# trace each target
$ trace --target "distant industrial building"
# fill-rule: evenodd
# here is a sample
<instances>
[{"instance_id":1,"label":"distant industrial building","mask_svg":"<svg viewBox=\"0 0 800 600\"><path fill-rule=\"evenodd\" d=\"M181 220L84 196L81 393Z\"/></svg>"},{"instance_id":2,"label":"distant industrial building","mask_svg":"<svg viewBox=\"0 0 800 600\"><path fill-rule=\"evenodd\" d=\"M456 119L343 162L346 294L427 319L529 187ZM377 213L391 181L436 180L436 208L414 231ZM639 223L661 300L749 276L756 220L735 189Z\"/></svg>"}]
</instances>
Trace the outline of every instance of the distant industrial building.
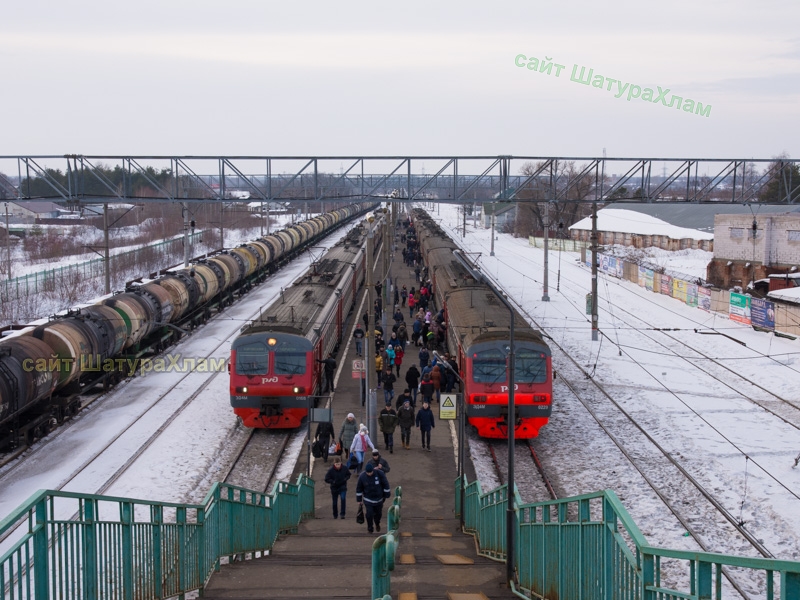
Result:
<instances>
[{"instance_id":1,"label":"distant industrial building","mask_svg":"<svg viewBox=\"0 0 800 600\"><path fill-rule=\"evenodd\" d=\"M715 235L714 258L708 267L707 279L714 285L723 288L739 287L746 288L754 281L765 278L772 274L794 273L800 269L800 212L766 213L757 213L733 215L729 214L718 214L715 218Z\"/></svg>"},{"instance_id":2,"label":"distant industrial building","mask_svg":"<svg viewBox=\"0 0 800 600\"><path fill-rule=\"evenodd\" d=\"M23 202L25 203L8 202L8 209L9 219L16 223L32 223L37 219L43 219L58 218L63 208L52 202L46 201ZM4 206L0 206L3 210L3 217L5 212Z\"/></svg>"}]
</instances>

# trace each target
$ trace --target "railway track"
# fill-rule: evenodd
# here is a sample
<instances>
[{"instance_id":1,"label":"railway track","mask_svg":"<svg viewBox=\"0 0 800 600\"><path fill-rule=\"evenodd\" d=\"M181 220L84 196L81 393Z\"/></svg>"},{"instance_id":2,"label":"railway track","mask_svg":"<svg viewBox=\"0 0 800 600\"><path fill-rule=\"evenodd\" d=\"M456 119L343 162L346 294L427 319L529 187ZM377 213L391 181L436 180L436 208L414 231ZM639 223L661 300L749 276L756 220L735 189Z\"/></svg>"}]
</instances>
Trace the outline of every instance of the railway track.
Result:
<instances>
[{"instance_id":1,"label":"railway track","mask_svg":"<svg viewBox=\"0 0 800 600\"><path fill-rule=\"evenodd\" d=\"M229 468L221 478L225 483L253 490L259 490L267 494L270 485L274 480L279 465L285 454L288 443L295 432L283 430L251 429L246 441L240 448Z\"/></svg>"},{"instance_id":2,"label":"railway track","mask_svg":"<svg viewBox=\"0 0 800 600\"><path fill-rule=\"evenodd\" d=\"M515 484L519 492L521 500L525 503L539 502L556 499L558 496L551 481L530 440L525 440L516 444L514 451L515 477ZM506 485L508 469L507 448L504 441L497 440L486 440L487 451L490 456L497 477L501 485ZM534 466L540 478L532 482L527 476L530 471L530 465ZM472 444L476 443L471 439Z\"/></svg>"}]
</instances>

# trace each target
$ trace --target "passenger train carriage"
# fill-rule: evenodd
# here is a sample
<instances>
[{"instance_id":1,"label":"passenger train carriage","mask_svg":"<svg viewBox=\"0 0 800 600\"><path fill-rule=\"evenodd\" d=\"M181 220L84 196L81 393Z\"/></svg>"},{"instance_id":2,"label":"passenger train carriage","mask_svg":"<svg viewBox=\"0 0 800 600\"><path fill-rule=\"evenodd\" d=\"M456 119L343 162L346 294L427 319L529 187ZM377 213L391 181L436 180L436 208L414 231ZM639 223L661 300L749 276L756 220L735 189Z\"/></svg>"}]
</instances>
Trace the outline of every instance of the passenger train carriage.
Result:
<instances>
[{"instance_id":1,"label":"passenger train carriage","mask_svg":"<svg viewBox=\"0 0 800 600\"><path fill-rule=\"evenodd\" d=\"M457 359L464 384L464 396L468 422L475 427L480 436L490 438L507 438L509 425L508 412L509 381L508 360L510 345L510 315L508 309L485 284L476 281L469 272L452 254L458 248L424 211L415 210L414 223L433 286L437 307L444 308L448 348ZM537 436L541 427L547 423L552 409L552 364L550 350L539 331L533 329L515 309L515 412L513 423L516 438L526 439Z\"/></svg>"},{"instance_id":2,"label":"passenger train carriage","mask_svg":"<svg viewBox=\"0 0 800 600\"><path fill-rule=\"evenodd\" d=\"M307 408L316 406L319 400L324 367L319 361L336 351L343 338L346 317L354 307L358 291L365 279L367 225L363 223L355 228L289 288L283 291L278 299L262 311L258 319L246 325L232 344L230 366L230 400L235 413L248 428L297 428L307 413Z\"/></svg>"}]
</instances>

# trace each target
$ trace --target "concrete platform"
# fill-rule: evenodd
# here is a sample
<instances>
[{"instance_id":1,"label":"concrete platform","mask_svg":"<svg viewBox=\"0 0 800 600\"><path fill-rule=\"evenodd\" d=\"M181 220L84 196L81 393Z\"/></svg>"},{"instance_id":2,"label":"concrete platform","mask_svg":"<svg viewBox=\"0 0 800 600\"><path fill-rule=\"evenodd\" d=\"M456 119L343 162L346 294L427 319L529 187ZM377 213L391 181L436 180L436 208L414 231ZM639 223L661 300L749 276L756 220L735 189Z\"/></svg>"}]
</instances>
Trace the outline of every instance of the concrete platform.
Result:
<instances>
[{"instance_id":1,"label":"concrete platform","mask_svg":"<svg viewBox=\"0 0 800 600\"><path fill-rule=\"evenodd\" d=\"M453 440L449 422L439 420L438 405L433 405L436 421L431 438L432 452L423 451L418 430L412 430L411 449L405 451L400 441L400 429L396 430L394 454L384 449L380 432L373 441L390 465L388 479L392 489L402 485L403 499L396 569L391 574L392 598L412 598L414 593L419 600L454 598L515 598L504 582L505 565L476 556L473 537L460 533L454 513L454 481L457 476ZM221 572L213 575L203 595L210 600L229 600L310 598L347 600L371 598L371 546L378 534L369 534L365 525L356 524L355 474L350 478L347 496L347 519L333 519L329 487L324 482L324 476L333 461L314 460L311 474L316 483L315 503L316 517L300 525L298 535L285 536L277 543L271 556L223 566ZM359 422L366 422L359 398L359 380L351 378L351 362L356 356L353 342L341 348L337 361L344 368L339 372L333 404L336 435L348 412L353 412ZM400 286L417 287L413 270L403 266L398 248L398 258L391 271ZM417 350L409 343L395 390L398 395L405 387L405 371L411 364L418 363ZM366 308L360 301L349 321L348 331L350 336L356 319L360 319ZM467 559L444 565L438 557L459 555ZM298 472L306 472L304 454L297 466ZM386 532L386 501L381 533ZM379 389L379 409L383 407L383 394ZM468 477L474 478L472 467L468 465Z\"/></svg>"}]
</instances>

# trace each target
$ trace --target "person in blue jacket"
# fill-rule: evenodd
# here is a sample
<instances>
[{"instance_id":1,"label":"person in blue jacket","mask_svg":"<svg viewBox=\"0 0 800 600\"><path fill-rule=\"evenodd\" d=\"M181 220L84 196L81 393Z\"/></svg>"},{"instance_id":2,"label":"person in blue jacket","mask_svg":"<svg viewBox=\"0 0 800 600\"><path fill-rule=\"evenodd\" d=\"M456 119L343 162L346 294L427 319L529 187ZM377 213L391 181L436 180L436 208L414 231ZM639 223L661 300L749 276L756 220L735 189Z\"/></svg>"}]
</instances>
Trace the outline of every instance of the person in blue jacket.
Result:
<instances>
[{"instance_id":1,"label":"person in blue jacket","mask_svg":"<svg viewBox=\"0 0 800 600\"><path fill-rule=\"evenodd\" d=\"M431 452L430 444L431 430L435 427L434 416L433 412L430 408L429 401L426 399L423 403L421 408L417 413L415 423L416 423L416 427L420 429L423 449L426 449L426 442L427 444L427 450Z\"/></svg>"},{"instance_id":2,"label":"person in blue jacket","mask_svg":"<svg viewBox=\"0 0 800 600\"><path fill-rule=\"evenodd\" d=\"M371 461L366 464L363 474L359 476L356 489L356 498L360 505L364 505L365 515L369 533L381 531L381 522L384 500L391 496L391 491L387 476L381 469L375 469Z\"/></svg>"}]
</instances>

